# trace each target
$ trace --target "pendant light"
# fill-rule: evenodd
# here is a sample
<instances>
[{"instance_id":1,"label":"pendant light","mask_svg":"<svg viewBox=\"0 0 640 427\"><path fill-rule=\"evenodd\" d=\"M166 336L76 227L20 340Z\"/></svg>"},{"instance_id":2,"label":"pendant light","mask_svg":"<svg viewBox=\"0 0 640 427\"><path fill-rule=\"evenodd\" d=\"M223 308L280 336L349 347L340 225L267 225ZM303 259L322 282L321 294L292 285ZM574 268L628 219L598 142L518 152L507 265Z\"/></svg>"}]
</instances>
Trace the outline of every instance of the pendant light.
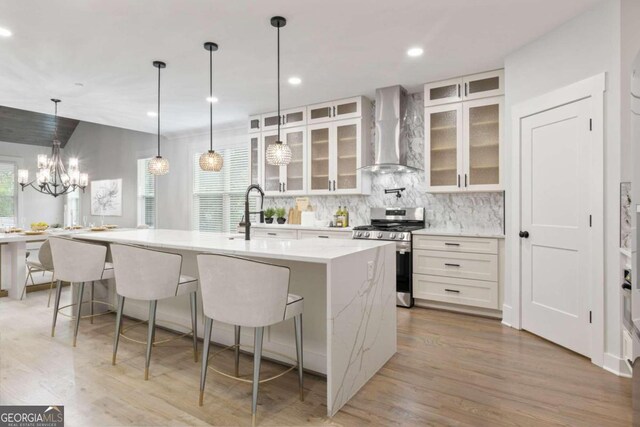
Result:
<instances>
[{"instance_id":1,"label":"pendant light","mask_svg":"<svg viewBox=\"0 0 640 427\"><path fill-rule=\"evenodd\" d=\"M281 123L280 114L280 28L286 26L286 18L279 16L271 17L271 25L277 28L277 95L278 103L277 107L279 120L278 119L277 138L276 142L268 146L266 152L266 156L268 164L276 166L282 166L287 165L290 163L292 155L290 147L281 141L280 128Z\"/></svg>"},{"instance_id":2,"label":"pendant light","mask_svg":"<svg viewBox=\"0 0 640 427\"><path fill-rule=\"evenodd\" d=\"M223 159L221 155L213 150L212 120L213 118L213 105L214 101L213 94L213 62L212 57L213 52L218 50L218 44L211 42L206 42L204 45L205 50L209 51L210 61L210 95L208 99L210 106L210 145L209 150L200 156L199 161L200 168L204 171L210 171L219 172L223 166Z\"/></svg>"},{"instance_id":3,"label":"pendant light","mask_svg":"<svg viewBox=\"0 0 640 427\"><path fill-rule=\"evenodd\" d=\"M159 61L153 61L153 66L158 69L158 96L157 119L157 145L158 147L157 156L150 160L148 166L148 171L153 175L166 175L169 171L169 164L168 160L162 157L160 153L161 136L160 133L160 121L161 117L160 110L160 90L161 84L160 75L161 69L166 68L166 63Z\"/></svg>"}]
</instances>

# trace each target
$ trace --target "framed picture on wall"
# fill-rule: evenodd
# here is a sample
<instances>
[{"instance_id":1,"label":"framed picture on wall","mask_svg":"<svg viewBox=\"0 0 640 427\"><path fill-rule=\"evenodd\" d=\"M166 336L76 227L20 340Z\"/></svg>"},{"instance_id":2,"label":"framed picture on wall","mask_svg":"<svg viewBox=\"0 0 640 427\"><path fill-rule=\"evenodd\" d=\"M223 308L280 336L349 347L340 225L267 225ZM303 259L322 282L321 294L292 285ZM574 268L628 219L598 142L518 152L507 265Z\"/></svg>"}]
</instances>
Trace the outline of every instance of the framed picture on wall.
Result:
<instances>
[{"instance_id":1,"label":"framed picture on wall","mask_svg":"<svg viewBox=\"0 0 640 427\"><path fill-rule=\"evenodd\" d=\"M122 179L113 179L111 180L100 180L91 182L91 214L98 216L122 216Z\"/></svg>"}]
</instances>

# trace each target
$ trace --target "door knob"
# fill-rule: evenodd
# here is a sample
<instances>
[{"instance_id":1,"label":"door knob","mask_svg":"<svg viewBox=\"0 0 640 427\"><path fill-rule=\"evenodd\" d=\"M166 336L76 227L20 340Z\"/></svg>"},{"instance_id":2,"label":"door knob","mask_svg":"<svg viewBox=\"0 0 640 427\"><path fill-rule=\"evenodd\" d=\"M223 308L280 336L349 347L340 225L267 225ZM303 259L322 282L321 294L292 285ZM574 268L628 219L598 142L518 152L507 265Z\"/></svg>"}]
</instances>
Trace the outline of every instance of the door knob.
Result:
<instances>
[{"instance_id":1,"label":"door knob","mask_svg":"<svg viewBox=\"0 0 640 427\"><path fill-rule=\"evenodd\" d=\"M522 238L528 238L529 236L529 232L527 231L520 231L519 236Z\"/></svg>"}]
</instances>

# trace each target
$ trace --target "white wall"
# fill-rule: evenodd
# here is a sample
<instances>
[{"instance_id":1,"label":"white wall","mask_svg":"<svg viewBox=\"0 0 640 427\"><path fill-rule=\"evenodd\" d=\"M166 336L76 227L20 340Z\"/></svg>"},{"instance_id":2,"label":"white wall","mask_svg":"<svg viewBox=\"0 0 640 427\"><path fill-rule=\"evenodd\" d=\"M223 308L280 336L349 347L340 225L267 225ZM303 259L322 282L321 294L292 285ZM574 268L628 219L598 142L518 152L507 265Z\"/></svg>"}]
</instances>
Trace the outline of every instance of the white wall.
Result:
<instances>
[{"instance_id":1,"label":"white wall","mask_svg":"<svg viewBox=\"0 0 640 427\"><path fill-rule=\"evenodd\" d=\"M63 225L63 210L65 201L65 197L61 197L55 198L49 195L45 195L38 192L31 188L26 188L22 193L18 186L19 196L18 194L19 202L18 223L24 218L24 226L28 226L33 222L38 222L42 221L52 224L58 223ZM37 162L36 158L38 154L50 154L52 147L47 147L37 146L7 142L0 142L0 157L6 158L10 158L18 164L18 168L25 168L29 169L31 180L35 177Z\"/></svg>"},{"instance_id":2,"label":"white wall","mask_svg":"<svg viewBox=\"0 0 640 427\"><path fill-rule=\"evenodd\" d=\"M124 214L120 217L105 217L105 222L116 224L122 227L135 227L137 223L137 159L155 156L157 148L156 135L85 122L81 122L78 126L65 147L65 155L70 156L75 156L79 158L81 169L89 173L89 181L122 178L123 195L122 204ZM81 216L88 216L90 222L99 223L100 216L91 216L90 201L90 185L81 196ZM159 182L167 178L160 177Z\"/></svg>"},{"instance_id":3,"label":"white wall","mask_svg":"<svg viewBox=\"0 0 640 427\"><path fill-rule=\"evenodd\" d=\"M605 0L586 12L509 55L505 60L506 104L506 138L511 144L507 144L506 158L511 159L511 145L517 142L511 124L511 109L515 104L606 71L605 114L605 327L605 351L616 357L621 356L621 309L619 257L619 185L621 178L621 91L620 53L621 49L621 0ZM512 276L507 269L505 296L505 316L510 312L509 308L518 302L512 300L512 287L519 286L519 278ZM519 243L517 236L510 236L507 240L507 266L511 263L510 259L513 245ZM508 209L506 221L509 225L514 219ZM507 169L507 181L511 182L511 171ZM511 323L513 319L507 318L507 322Z\"/></svg>"}]
</instances>

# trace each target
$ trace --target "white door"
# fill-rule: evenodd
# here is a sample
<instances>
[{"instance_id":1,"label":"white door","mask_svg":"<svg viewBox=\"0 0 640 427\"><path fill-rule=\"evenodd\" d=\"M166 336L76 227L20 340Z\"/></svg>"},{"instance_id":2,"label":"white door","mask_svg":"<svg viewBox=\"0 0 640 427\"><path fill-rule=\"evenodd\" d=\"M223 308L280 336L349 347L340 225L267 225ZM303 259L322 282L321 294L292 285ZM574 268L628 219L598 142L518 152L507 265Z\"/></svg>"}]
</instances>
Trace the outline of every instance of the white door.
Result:
<instances>
[{"instance_id":1,"label":"white door","mask_svg":"<svg viewBox=\"0 0 640 427\"><path fill-rule=\"evenodd\" d=\"M589 190L591 157L594 153L590 136L590 99L585 99L551 109L522 119L521 136L522 188L521 209L522 327L535 334L584 355L590 356L590 314L589 307L591 283L590 266L590 195Z\"/></svg>"}]
</instances>

